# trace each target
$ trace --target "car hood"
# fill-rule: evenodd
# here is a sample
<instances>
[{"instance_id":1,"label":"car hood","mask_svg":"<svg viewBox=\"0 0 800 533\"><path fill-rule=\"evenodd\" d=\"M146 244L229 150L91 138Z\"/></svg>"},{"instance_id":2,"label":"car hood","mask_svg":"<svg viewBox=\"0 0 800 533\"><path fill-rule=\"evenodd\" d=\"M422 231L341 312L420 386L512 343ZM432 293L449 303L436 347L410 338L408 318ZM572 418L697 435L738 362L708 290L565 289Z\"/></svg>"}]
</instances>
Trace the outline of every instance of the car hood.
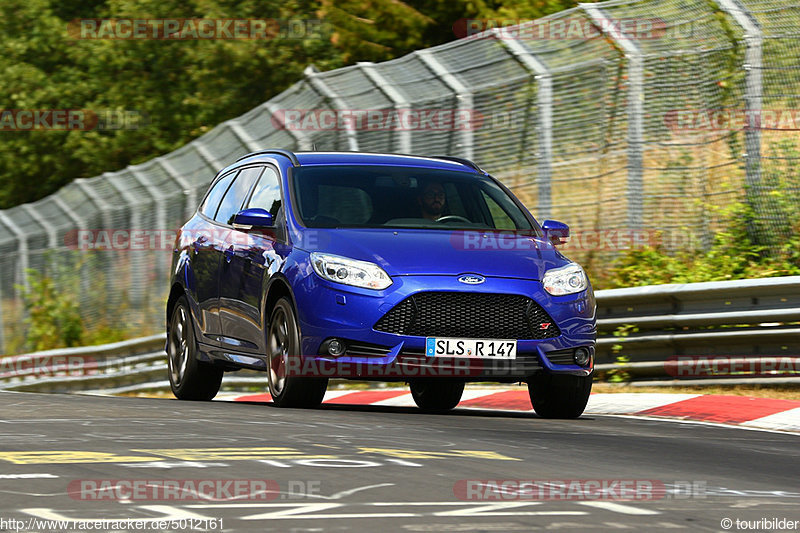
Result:
<instances>
[{"instance_id":1,"label":"car hood","mask_svg":"<svg viewBox=\"0 0 800 533\"><path fill-rule=\"evenodd\" d=\"M541 280L545 271L569 263L551 244L537 238L505 232L453 230L379 229L316 229L306 228L298 246L310 252L317 251L377 263L391 276L404 275L457 275L471 273L492 277L500 277Z\"/></svg>"}]
</instances>

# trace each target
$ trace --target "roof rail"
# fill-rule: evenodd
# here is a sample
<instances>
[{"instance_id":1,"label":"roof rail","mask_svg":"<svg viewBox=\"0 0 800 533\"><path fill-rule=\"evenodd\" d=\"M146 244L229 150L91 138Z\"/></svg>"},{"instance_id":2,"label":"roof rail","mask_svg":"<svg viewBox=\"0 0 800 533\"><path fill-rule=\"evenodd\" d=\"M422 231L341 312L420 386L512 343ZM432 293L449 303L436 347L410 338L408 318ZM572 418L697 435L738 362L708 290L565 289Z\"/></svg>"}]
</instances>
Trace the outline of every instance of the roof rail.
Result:
<instances>
[{"instance_id":1,"label":"roof rail","mask_svg":"<svg viewBox=\"0 0 800 533\"><path fill-rule=\"evenodd\" d=\"M470 167L481 173L485 173L486 172L475 163L469 159L451 156L445 156L437 155L432 157L438 159L448 160L460 163Z\"/></svg>"},{"instance_id":2,"label":"roof rail","mask_svg":"<svg viewBox=\"0 0 800 533\"><path fill-rule=\"evenodd\" d=\"M266 149L253 152L245 155L237 159L237 162L242 160L246 158L258 155L281 155L287 157L292 163L293 167L297 167L301 166L299 161L296 155L292 151L281 149Z\"/></svg>"}]
</instances>

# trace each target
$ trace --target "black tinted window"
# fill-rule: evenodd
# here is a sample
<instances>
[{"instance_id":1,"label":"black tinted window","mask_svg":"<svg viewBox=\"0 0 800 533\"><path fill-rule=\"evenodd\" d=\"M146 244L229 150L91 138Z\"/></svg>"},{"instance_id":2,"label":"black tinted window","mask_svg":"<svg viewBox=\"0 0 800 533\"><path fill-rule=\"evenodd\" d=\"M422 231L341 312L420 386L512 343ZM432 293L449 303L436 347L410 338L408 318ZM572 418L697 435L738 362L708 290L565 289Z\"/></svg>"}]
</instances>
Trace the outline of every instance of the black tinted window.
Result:
<instances>
[{"instance_id":1,"label":"black tinted window","mask_svg":"<svg viewBox=\"0 0 800 533\"><path fill-rule=\"evenodd\" d=\"M251 167L241 171L232 184L224 196L214 219L218 222L225 224L229 224L234 214L241 210L248 193L264 167Z\"/></svg>"},{"instance_id":2,"label":"black tinted window","mask_svg":"<svg viewBox=\"0 0 800 533\"><path fill-rule=\"evenodd\" d=\"M214 218L220 203L220 201L230 185L232 180L236 175L235 171L226 175L216 182L206 197L199 211L205 216L212 219Z\"/></svg>"},{"instance_id":3,"label":"black tinted window","mask_svg":"<svg viewBox=\"0 0 800 533\"><path fill-rule=\"evenodd\" d=\"M529 220L509 195L490 178L466 172L408 167L378 166L310 166L297 169L292 180L297 202L298 214L302 222L309 227L407 227L433 229L462 228L533 230Z\"/></svg>"},{"instance_id":4,"label":"black tinted window","mask_svg":"<svg viewBox=\"0 0 800 533\"><path fill-rule=\"evenodd\" d=\"M281 205L281 199L279 177L276 171L270 167L266 167L261 177L247 206L249 208L262 208L268 210L275 218Z\"/></svg>"}]
</instances>

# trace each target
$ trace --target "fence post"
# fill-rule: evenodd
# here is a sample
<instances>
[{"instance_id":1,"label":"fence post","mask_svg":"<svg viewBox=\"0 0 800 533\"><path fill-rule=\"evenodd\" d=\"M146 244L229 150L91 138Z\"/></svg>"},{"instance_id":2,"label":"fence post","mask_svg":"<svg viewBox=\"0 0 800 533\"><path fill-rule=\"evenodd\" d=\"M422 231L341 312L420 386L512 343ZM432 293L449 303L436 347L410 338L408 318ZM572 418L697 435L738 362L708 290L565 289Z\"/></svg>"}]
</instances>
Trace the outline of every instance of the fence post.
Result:
<instances>
[{"instance_id":1,"label":"fence post","mask_svg":"<svg viewBox=\"0 0 800 533\"><path fill-rule=\"evenodd\" d=\"M359 62L357 64L378 90L393 102L394 109L399 112L411 109L411 105L404 97L378 70L372 62ZM397 131L397 137L398 149L400 153L410 154L412 150L411 145L411 130L406 128L399 128Z\"/></svg>"},{"instance_id":2,"label":"fence post","mask_svg":"<svg viewBox=\"0 0 800 533\"><path fill-rule=\"evenodd\" d=\"M747 194L750 204L756 212L757 218L762 220L768 213L762 213L757 204L760 197L761 171L761 121L762 99L762 51L763 33L760 27L747 10L738 0L715 0L721 9L732 18L745 31L744 38L746 46L744 67L745 71L745 112L747 117L745 129L745 159Z\"/></svg>"},{"instance_id":3,"label":"fence post","mask_svg":"<svg viewBox=\"0 0 800 533\"><path fill-rule=\"evenodd\" d=\"M144 288L147 282L147 270L142 263L140 255L136 251L128 250L129 264L129 272L131 276L129 296L133 306L137 307L141 305L143 298ZM114 180L108 177L113 174L107 172L102 175L108 182L125 200L131 208L131 222L129 230L136 228L141 226L141 216L140 203L137 199L126 187L118 185Z\"/></svg>"},{"instance_id":4,"label":"fence post","mask_svg":"<svg viewBox=\"0 0 800 533\"><path fill-rule=\"evenodd\" d=\"M184 216L189 219L197 208L197 189L191 185L163 155L155 159L157 163L161 166L170 178L182 188L186 203Z\"/></svg>"},{"instance_id":5,"label":"fence post","mask_svg":"<svg viewBox=\"0 0 800 533\"><path fill-rule=\"evenodd\" d=\"M304 74L307 78L310 85L327 99L335 109L342 110L346 109L346 106L340 97L320 78L319 73L313 65L309 65L304 71ZM348 121L346 125L346 133L349 151L359 151L358 142L352 121Z\"/></svg>"},{"instance_id":6,"label":"fence post","mask_svg":"<svg viewBox=\"0 0 800 533\"><path fill-rule=\"evenodd\" d=\"M297 129L287 128L283 117L282 110L270 101L264 103L261 107L267 111L271 117L271 123L278 129L282 129L296 141L298 151L305 151L313 149L313 143L307 134Z\"/></svg>"},{"instance_id":7,"label":"fence post","mask_svg":"<svg viewBox=\"0 0 800 533\"><path fill-rule=\"evenodd\" d=\"M234 120L230 120L222 124L222 126L227 126L231 131L246 148L250 152L258 151L261 147L257 143L241 125Z\"/></svg>"},{"instance_id":8,"label":"fence post","mask_svg":"<svg viewBox=\"0 0 800 533\"><path fill-rule=\"evenodd\" d=\"M473 99L472 94L466 86L455 76L447 70L429 49L423 49L415 52L418 56L434 74L438 76L453 92L458 103L459 112L463 112L472 117L473 109ZM463 152L461 155L466 158L472 160L474 156L474 141L472 127L468 127L460 131L460 141L459 145Z\"/></svg>"},{"instance_id":9,"label":"fence post","mask_svg":"<svg viewBox=\"0 0 800 533\"><path fill-rule=\"evenodd\" d=\"M17 238L18 242L19 266L19 273L21 276L20 280L26 291L28 288L27 271L29 262L27 235L17 226L11 218L6 215L4 211L0 210L0 222L7 226Z\"/></svg>"},{"instance_id":10,"label":"fence post","mask_svg":"<svg viewBox=\"0 0 800 533\"><path fill-rule=\"evenodd\" d=\"M552 205L552 122L552 76L546 65L516 39L505 39L498 35L498 40L526 70L533 74L537 85L538 135L539 151L537 155L537 186L538 191L537 208L537 219L544 220L551 217ZM496 27L492 32L496 35L500 32Z\"/></svg>"},{"instance_id":11,"label":"fence post","mask_svg":"<svg viewBox=\"0 0 800 533\"><path fill-rule=\"evenodd\" d=\"M591 20L594 26L613 41L624 54L627 61L628 88L628 184L628 208L627 221L629 229L640 229L643 224L643 152L644 146L643 131L644 109L644 92L643 87L644 67L643 54L635 41L622 30L620 24L614 24L613 20L596 4L582 4L578 4Z\"/></svg>"}]
</instances>

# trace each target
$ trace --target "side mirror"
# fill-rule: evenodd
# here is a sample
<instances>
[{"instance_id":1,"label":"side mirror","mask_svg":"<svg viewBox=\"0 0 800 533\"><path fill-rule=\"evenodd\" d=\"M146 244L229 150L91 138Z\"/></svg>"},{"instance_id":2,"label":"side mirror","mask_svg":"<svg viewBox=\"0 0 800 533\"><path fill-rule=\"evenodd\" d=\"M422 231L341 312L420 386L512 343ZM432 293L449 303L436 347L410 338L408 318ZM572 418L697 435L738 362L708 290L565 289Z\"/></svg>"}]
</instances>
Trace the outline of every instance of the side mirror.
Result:
<instances>
[{"instance_id":1,"label":"side mirror","mask_svg":"<svg viewBox=\"0 0 800 533\"><path fill-rule=\"evenodd\" d=\"M273 227L274 223L272 214L263 208L247 208L235 214L232 219L232 224L236 229L243 230L266 228Z\"/></svg>"},{"instance_id":2,"label":"side mirror","mask_svg":"<svg viewBox=\"0 0 800 533\"><path fill-rule=\"evenodd\" d=\"M568 224L553 220L545 220L542 225L546 239L555 246L566 244L569 240L570 233Z\"/></svg>"}]
</instances>

